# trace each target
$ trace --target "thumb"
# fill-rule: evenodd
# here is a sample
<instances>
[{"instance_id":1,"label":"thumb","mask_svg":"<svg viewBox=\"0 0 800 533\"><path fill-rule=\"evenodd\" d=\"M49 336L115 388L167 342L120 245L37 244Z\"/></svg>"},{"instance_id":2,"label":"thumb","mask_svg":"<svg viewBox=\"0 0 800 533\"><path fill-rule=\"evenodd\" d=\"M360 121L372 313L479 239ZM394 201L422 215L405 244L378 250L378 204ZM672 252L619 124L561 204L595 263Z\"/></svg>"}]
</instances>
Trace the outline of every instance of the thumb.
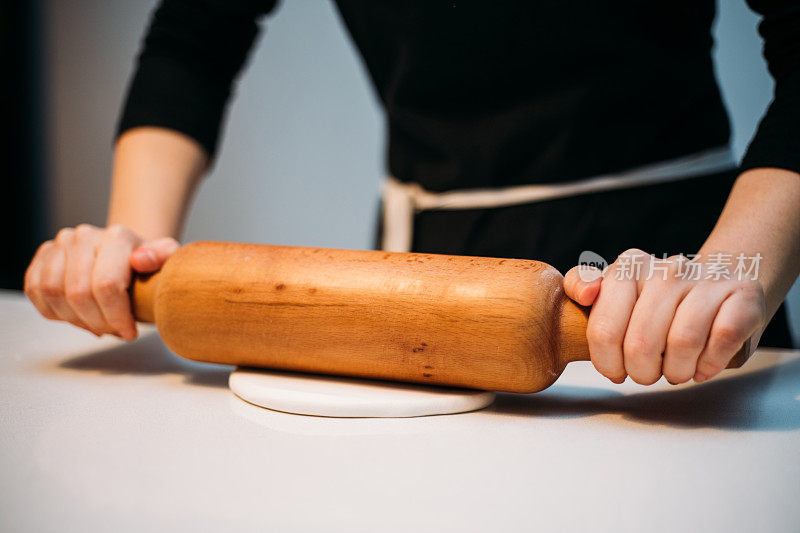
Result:
<instances>
[{"instance_id":1,"label":"thumb","mask_svg":"<svg viewBox=\"0 0 800 533\"><path fill-rule=\"evenodd\" d=\"M594 267L581 265L571 268L564 277L564 288L566 295L580 305L589 306L594 303L599 293L602 280L602 271Z\"/></svg>"},{"instance_id":2,"label":"thumb","mask_svg":"<svg viewBox=\"0 0 800 533\"><path fill-rule=\"evenodd\" d=\"M166 237L145 242L133 250L130 257L130 264L133 269L140 273L151 273L160 269L164 263L180 246L176 239L169 237Z\"/></svg>"}]
</instances>

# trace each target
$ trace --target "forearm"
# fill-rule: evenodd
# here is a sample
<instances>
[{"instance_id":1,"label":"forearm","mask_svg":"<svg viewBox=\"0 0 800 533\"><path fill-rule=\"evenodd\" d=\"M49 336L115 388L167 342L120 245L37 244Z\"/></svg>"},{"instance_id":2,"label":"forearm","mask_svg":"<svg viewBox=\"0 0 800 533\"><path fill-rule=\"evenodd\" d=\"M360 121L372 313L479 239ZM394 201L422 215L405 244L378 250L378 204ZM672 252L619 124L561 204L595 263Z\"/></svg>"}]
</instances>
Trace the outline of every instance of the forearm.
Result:
<instances>
[{"instance_id":1,"label":"forearm","mask_svg":"<svg viewBox=\"0 0 800 533\"><path fill-rule=\"evenodd\" d=\"M716 252L731 254L742 253L749 258L761 254L758 271L758 280L764 288L767 317L772 317L800 272L800 174L786 170L774 168L757 168L742 173L736 181L717 224L699 252L702 258Z\"/></svg>"},{"instance_id":2,"label":"forearm","mask_svg":"<svg viewBox=\"0 0 800 533\"><path fill-rule=\"evenodd\" d=\"M193 194L208 164L208 157L200 144L183 134L167 129L151 127L140 127L129 130L119 137L115 149L111 192L107 224L119 224L127 227L145 239L151 239L168 236L179 238Z\"/></svg>"}]
</instances>

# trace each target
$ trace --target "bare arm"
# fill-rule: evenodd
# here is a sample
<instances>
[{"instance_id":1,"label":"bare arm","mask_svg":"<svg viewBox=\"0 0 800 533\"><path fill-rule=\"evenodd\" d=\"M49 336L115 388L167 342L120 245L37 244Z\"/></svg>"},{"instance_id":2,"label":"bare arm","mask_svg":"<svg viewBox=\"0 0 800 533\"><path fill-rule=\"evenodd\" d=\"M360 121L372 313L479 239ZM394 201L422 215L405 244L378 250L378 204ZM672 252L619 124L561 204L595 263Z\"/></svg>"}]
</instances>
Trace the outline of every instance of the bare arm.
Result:
<instances>
[{"instance_id":1,"label":"bare arm","mask_svg":"<svg viewBox=\"0 0 800 533\"><path fill-rule=\"evenodd\" d=\"M767 319L773 315L785 297L800 272L800 174L786 170L774 168L757 168L742 173L737 179L718 222L700 251L701 256L717 252L733 252L753 256L759 253L764 258L760 261L758 279L764 289Z\"/></svg>"},{"instance_id":2,"label":"bare arm","mask_svg":"<svg viewBox=\"0 0 800 533\"><path fill-rule=\"evenodd\" d=\"M208 163L208 159L204 151L196 141L180 133L167 129L151 127L140 127L129 130L119 137L115 149L111 192L107 222L108 226L118 224L127 227L145 239L164 237L179 238L192 197Z\"/></svg>"}]
</instances>

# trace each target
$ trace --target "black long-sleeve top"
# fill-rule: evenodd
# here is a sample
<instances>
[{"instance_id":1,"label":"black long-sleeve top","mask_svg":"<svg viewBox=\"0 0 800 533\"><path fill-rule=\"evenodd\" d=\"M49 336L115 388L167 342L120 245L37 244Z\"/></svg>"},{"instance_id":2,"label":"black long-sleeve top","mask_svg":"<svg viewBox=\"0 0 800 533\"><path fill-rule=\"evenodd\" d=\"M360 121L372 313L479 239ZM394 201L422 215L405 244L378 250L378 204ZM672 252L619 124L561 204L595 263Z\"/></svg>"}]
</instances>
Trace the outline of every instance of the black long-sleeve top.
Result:
<instances>
[{"instance_id":1,"label":"black long-sleeve top","mask_svg":"<svg viewBox=\"0 0 800 533\"><path fill-rule=\"evenodd\" d=\"M433 191L571 180L625 169L725 145L729 139L729 123L713 73L711 26L715 11L714 0L521 0L517 1L433 0L395 1L337 0L338 9L365 63L388 119L388 171L398 179L416 182ZM195 138L213 157L231 90L258 32L260 18L274 7L275 1L239 0L163 0L151 19L117 131L144 125L166 126ZM800 2L793 0L747 0L764 17L758 29L766 42L763 51L775 83L774 97L744 157L741 168L776 167L800 172Z\"/></svg>"}]
</instances>

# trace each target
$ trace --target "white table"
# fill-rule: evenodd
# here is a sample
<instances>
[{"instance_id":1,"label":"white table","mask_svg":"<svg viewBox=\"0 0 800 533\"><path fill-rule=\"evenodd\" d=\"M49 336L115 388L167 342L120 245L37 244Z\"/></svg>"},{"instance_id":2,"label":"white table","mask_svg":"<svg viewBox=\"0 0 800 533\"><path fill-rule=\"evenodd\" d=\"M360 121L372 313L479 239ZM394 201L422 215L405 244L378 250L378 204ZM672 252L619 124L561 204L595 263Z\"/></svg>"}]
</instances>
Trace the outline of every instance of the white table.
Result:
<instances>
[{"instance_id":1,"label":"white table","mask_svg":"<svg viewBox=\"0 0 800 533\"><path fill-rule=\"evenodd\" d=\"M328 419L283 414L248 405L231 394L226 385L229 368L186 361L169 352L152 331L130 345L108 338L98 339L71 326L43 320L19 293L0 291L0 531L139 531L154 527L197 531L242 528L276 531L512 531L537 529L583 531L800 531L800 352L762 350L743 368L701 385L640 387L629 382L617 387L594 372L589 363L573 363L553 388L535 395L501 394L493 407L476 413L409 419Z\"/></svg>"}]
</instances>

